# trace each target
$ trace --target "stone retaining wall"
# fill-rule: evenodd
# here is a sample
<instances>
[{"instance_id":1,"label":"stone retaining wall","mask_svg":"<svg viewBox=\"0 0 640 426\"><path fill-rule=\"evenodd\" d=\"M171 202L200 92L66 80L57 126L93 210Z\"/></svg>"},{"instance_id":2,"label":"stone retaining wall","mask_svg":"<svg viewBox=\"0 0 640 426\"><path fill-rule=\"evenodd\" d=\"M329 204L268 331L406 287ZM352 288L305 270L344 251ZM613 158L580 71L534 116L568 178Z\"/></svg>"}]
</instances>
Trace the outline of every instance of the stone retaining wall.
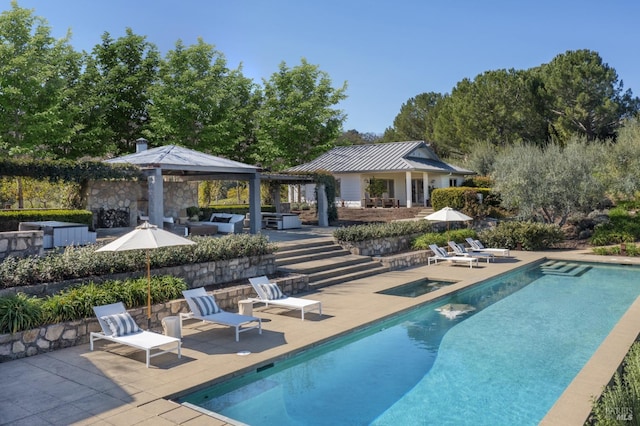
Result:
<instances>
[{"instance_id":1,"label":"stone retaining wall","mask_svg":"<svg viewBox=\"0 0 640 426\"><path fill-rule=\"evenodd\" d=\"M386 256L405 251L410 249L412 240L418 235L410 235L408 236L390 237L363 241L359 242L349 242L334 240L335 243L341 245L344 249L349 250L353 255L372 256Z\"/></svg>"},{"instance_id":2,"label":"stone retaining wall","mask_svg":"<svg viewBox=\"0 0 640 426\"><path fill-rule=\"evenodd\" d=\"M100 327L96 317L80 320L48 325L34 329L11 334L0 335L0 362L31 356L63 348L84 344L89 342L90 333L100 331ZM237 312L238 301L251 297L257 296L249 284L212 291L217 303L222 309L233 312ZM169 316L177 316L182 312L190 312L185 299L179 299L162 304L152 306L151 327L154 331L162 332L162 319ZM274 279L285 293L294 294L308 290L308 275L291 275L286 277ZM147 311L146 307L131 309L129 312L139 325L146 328L147 320Z\"/></svg>"},{"instance_id":3,"label":"stone retaining wall","mask_svg":"<svg viewBox=\"0 0 640 426\"><path fill-rule=\"evenodd\" d=\"M44 253L43 244L43 231L14 231L10 232L0 232L0 262L9 256L18 257L25 257L37 255L41 255Z\"/></svg>"},{"instance_id":4,"label":"stone retaining wall","mask_svg":"<svg viewBox=\"0 0 640 426\"><path fill-rule=\"evenodd\" d=\"M381 257L374 257L374 260L379 261L383 266L388 268L393 271L427 264L428 262L428 257L432 256L433 252L430 250L423 250L419 251L413 251L408 253L404 253L396 255Z\"/></svg>"}]
</instances>

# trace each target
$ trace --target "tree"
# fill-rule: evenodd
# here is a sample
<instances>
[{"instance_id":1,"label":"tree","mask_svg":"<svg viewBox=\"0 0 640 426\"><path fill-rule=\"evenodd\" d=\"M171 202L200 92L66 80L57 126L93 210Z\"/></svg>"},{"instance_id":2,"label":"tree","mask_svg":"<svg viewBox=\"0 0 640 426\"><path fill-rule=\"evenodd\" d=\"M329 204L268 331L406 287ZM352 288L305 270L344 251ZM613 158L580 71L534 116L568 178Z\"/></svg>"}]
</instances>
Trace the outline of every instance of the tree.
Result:
<instances>
[{"instance_id":1,"label":"tree","mask_svg":"<svg viewBox=\"0 0 640 426\"><path fill-rule=\"evenodd\" d=\"M126 35L115 40L106 31L102 37L102 43L94 47L92 55L87 57L85 70L79 86L87 95L83 104L82 117L83 128L76 137L82 141L92 140L98 156L106 152L113 155L120 155L134 152L135 140L142 136L144 130L148 128L150 120L149 108L151 103L150 88L156 82L160 57L156 46L146 41L146 37L135 35L130 28L126 28Z\"/></svg>"},{"instance_id":2,"label":"tree","mask_svg":"<svg viewBox=\"0 0 640 426\"><path fill-rule=\"evenodd\" d=\"M336 142L336 146L346 146L355 145L370 144L375 143L380 141L380 136L370 132L364 133L359 133L356 129L352 129L345 132L338 138Z\"/></svg>"},{"instance_id":3,"label":"tree","mask_svg":"<svg viewBox=\"0 0 640 426\"><path fill-rule=\"evenodd\" d=\"M536 98L538 83L534 75L526 71L510 70L489 71L477 76L474 81L465 79L458 83L450 95L442 99L434 126L434 139L440 151L446 151L464 153L469 152L471 146L479 141L487 141L497 146L509 146L520 142L543 143L547 140L546 123Z\"/></svg>"},{"instance_id":4,"label":"tree","mask_svg":"<svg viewBox=\"0 0 640 426\"><path fill-rule=\"evenodd\" d=\"M152 118L147 137L159 143L178 143L190 148L234 158L239 158L238 144L243 143L251 132L253 124L252 118L257 105L253 99L254 84L242 75L240 70L229 70L223 55L200 38L195 46L185 47L179 40L174 50L168 52L166 59L160 63L159 82L152 87L153 104L149 107Z\"/></svg>"},{"instance_id":5,"label":"tree","mask_svg":"<svg viewBox=\"0 0 640 426\"><path fill-rule=\"evenodd\" d=\"M384 142L407 141L423 140L428 141L433 141L434 127L435 120L438 113L437 108L444 95L434 92L420 94L415 97L409 99L406 103L401 106L400 113L394 118L393 127L386 129L382 139Z\"/></svg>"},{"instance_id":6,"label":"tree","mask_svg":"<svg viewBox=\"0 0 640 426\"><path fill-rule=\"evenodd\" d=\"M309 161L334 147L335 141L342 131L342 125L346 117L342 111L332 108L345 98L346 83L340 88L334 88L328 75L302 58L301 64L293 68L289 69L283 61L278 72L273 74L268 81L264 80L263 99L258 113L257 126L257 143L252 146L255 161L270 169L279 170Z\"/></svg>"},{"instance_id":7,"label":"tree","mask_svg":"<svg viewBox=\"0 0 640 426\"><path fill-rule=\"evenodd\" d=\"M488 176L494 171L494 163L499 151L495 145L486 141L481 141L471 146L470 152L466 157L464 163L466 168L474 171L481 176Z\"/></svg>"},{"instance_id":8,"label":"tree","mask_svg":"<svg viewBox=\"0 0 640 426\"><path fill-rule=\"evenodd\" d=\"M572 213L590 211L605 195L605 185L598 176L602 168L606 150L602 144L591 144L584 138L573 137L564 147L556 143L550 143L545 147L535 146L531 144L522 144L505 149L496 159L492 176L495 182L494 189L499 192L506 207L518 209L521 217L527 219L541 219L546 223L556 223L561 227Z\"/></svg>"},{"instance_id":9,"label":"tree","mask_svg":"<svg viewBox=\"0 0 640 426\"><path fill-rule=\"evenodd\" d=\"M77 78L80 68L80 55L74 52L69 43L69 35L59 41L51 37L49 28L44 19L34 16L32 11L20 8L15 0L11 2L11 10L0 13L0 152L5 155L20 156L28 158L44 158L59 155L57 147L68 142L74 130L74 106L69 102L71 82Z\"/></svg>"},{"instance_id":10,"label":"tree","mask_svg":"<svg viewBox=\"0 0 640 426\"><path fill-rule=\"evenodd\" d=\"M640 118L635 118L626 120L617 133L617 138L615 142L611 140L607 142L607 165L601 175L605 181L609 192L616 197L622 199L635 197L640 190Z\"/></svg>"},{"instance_id":11,"label":"tree","mask_svg":"<svg viewBox=\"0 0 640 426\"><path fill-rule=\"evenodd\" d=\"M619 81L616 71L602 60L598 53L588 50L577 50L558 55L548 64L541 66L538 72L543 83L540 94L548 114L553 135L561 142L568 140L572 134L584 135L590 141L615 137L615 131L622 123L624 119L630 117L638 111L638 98L634 98L630 89L623 93L623 82Z\"/></svg>"}]
</instances>

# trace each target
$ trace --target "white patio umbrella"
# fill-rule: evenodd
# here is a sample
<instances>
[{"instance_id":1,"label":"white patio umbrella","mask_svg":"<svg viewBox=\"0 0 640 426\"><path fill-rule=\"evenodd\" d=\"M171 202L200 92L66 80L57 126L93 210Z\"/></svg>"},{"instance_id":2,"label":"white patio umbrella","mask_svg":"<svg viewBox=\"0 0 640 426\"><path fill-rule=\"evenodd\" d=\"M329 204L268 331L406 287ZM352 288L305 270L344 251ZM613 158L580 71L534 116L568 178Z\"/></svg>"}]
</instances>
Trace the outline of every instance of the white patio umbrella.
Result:
<instances>
[{"instance_id":1,"label":"white patio umbrella","mask_svg":"<svg viewBox=\"0 0 640 426\"><path fill-rule=\"evenodd\" d=\"M447 222L447 239L448 235L450 222L462 222L474 219L450 207L446 207L426 216L425 219L430 221Z\"/></svg>"},{"instance_id":2,"label":"white patio umbrella","mask_svg":"<svg viewBox=\"0 0 640 426\"><path fill-rule=\"evenodd\" d=\"M170 232L160 229L155 225L145 222L132 231L122 236L102 247L96 250L96 252L116 251L124 251L142 249L146 250L148 286L147 305L148 329L150 329L151 317L151 288L150 259L149 250L164 247L197 244L192 241Z\"/></svg>"}]
</instances>

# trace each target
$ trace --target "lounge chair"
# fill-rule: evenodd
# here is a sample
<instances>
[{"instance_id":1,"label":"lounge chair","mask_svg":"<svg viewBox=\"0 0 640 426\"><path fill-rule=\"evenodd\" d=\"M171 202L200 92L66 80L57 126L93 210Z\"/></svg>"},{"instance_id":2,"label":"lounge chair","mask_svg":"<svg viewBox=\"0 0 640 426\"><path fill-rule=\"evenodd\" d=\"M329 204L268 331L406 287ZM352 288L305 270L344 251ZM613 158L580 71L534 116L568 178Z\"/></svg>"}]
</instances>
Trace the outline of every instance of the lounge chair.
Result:
<instances>
[{"instance_id":1,"label":"lounge chair","mask_svg":"<svg viewBox=\"0 0 640 426\"><path fill-rule=\"evenodd\" d=\"M177 352L179 359L181 356L181 341L180 339L149 331L141 330L127 311L123 303L120 302L112 304L93 307L102 330L101 332L90 332L90 348L93 352L94 346L94 340L102 339L129 346L146 351L146 367L148 368L150 364L150 358L169 352ZM150 353L153 350L159 350L159 352Z\"/></svg>"},{"instance_id":2,"label":"lounge chair","mask_svg":"<svg viewBox=\"0 0 640 426\"><path fill-rule=\"evenodd\" d=\"M510 252L509 249L501 248L488 248L483 245L479 240L470 238L466 238L467 243L469 244L473 252L481 252L492 253L496 255L505 256L510 256Z\"/></svg>"},{"instance_id":3,"label":"lounge chair","mask_svg":"<svg viewBox=\"0 0 640 426\"><path fill-rule=\"evenodd\" d=\"M261 319L257 317L243 315L225 311L219 308L212 296L208 295L204 287L182 291L191 311L188 313L180 313L180 319L181 327L184 319L196 319L211 323L223 325L235 328L235 340L239 342L239 333L258 328L259 334L262 334L261 323Z\"/></svg>"},{"instance_id":4,"label":"lounge chair","mask_svg":"<svg viewBox=\"0 0 640 426\"><path fill-rule=\"evenodd\" d=\"M437 245L433 244L429 246L432 251L434 255L429 257L428 258L428 265L430 265L432 260L437 264L438 260L449 261L453 263L468 263L470 268L472 268L474 263L478 266L478 258L470 256L463 256L452 254L446 253L448 252Z\"/></svg>"},{"instance_id":5,"label":"lounge chair","mask_svg":"<svg viewBox=\"0 0 640 426\"><path fill-rule=\"evenodd\" d=\"M493 253L481 252L477 252L469 253L465 247L453 241L449 241L448 244L453 250L456 255L463 256L471 256L481 258L486 258L488 264L491 260L495 260L495 257Z\"/></svg>"},{"instance_id":6,"label":"lounge chair","mask_svg":"<svg viewBox=\"0 0 640 426\"><path fill-rule=\"evenodd\" d=\"M322 309L321 302L307 299L291 297L284 295L275 283L271 283L266 276L261 276L248 279L259 297L253 301L264 303L267 307L271 305L293 309L300 310L302 321L306 312L317 310L322 316Z\"/></svg>"}]
</instances>

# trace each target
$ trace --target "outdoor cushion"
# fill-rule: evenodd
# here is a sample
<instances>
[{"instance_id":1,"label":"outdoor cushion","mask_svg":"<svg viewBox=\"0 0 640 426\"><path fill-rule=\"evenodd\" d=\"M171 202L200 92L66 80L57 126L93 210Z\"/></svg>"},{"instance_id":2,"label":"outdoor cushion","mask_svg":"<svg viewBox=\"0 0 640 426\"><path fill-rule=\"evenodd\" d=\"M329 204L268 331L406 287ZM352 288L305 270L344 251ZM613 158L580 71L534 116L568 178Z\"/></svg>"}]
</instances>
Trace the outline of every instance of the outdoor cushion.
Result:
<instances>
[{"instance_id":1,"label":"outdoor cushion","mask_svg":"<svg viewBox=\"0 0 640 426\"><path fill-rule=\"evenodd\" d=\"M232 217L224 217L214 216L211 221L212 222L225 223L229 223L231 218Z\"/></svg>"},{"instance_id":2,"label":"outdoor cushion","mask_svg":"<svg viewBox=\"0 0 640 426\"><path fill-rule=\"evenodd\" d=\"M209 295L194 297L192 299L199 310L201 316L205 316L219 313L221 310L217 305L214 298Z\"/></svg>"},{"instance_id":3,"label":"outdoor cushion","mask_svg":"<svg viewBox=\"0 0 640 426\"><path fill-rule=\"evenodd\" d=\"M282 299L286 297L280 289L278 285L274 283L269 283L265 284L261 284L261 288L262 288L267 298L267 299L272 300Z\"/></svg>"},{"instance_id":4,"label":"outdoor cushion","mask_svg":"<svg viewBox=\"0 0 640 426\"><path fill-rule=\"evenodd\" d=\"M139 332L140 330L135 322L128 312L125 312L117 314L109 315L101 317L101 318L109 327L112 333L112 337L117 337L124 336L130 334Z\"/></svg>"}]
</instances>

